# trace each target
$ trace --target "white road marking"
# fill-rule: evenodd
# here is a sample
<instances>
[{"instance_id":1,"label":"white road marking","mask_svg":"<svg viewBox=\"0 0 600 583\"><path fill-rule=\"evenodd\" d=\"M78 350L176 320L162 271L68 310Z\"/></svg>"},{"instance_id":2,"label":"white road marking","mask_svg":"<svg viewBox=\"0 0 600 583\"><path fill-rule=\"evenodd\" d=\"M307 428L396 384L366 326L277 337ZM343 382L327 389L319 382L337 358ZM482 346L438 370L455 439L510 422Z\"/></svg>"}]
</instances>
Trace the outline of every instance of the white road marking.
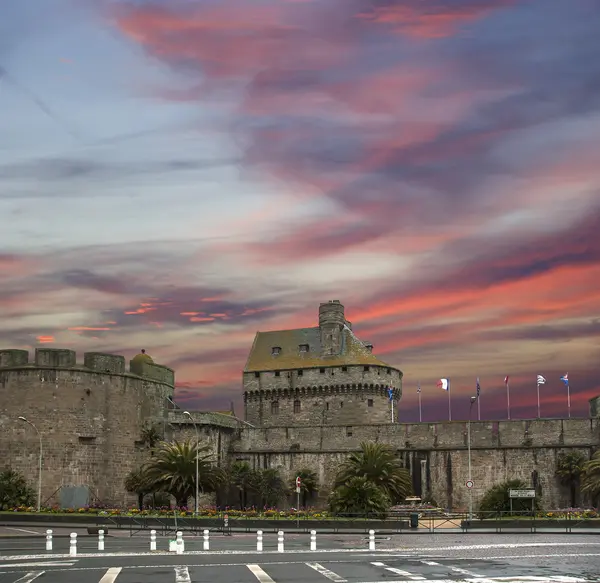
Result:
<instances>
[{"instance_id":1,"label":"white road marking","mask_svg":"<svg viewBox=\"0 0 600 583\"><path fill-rule=\"evenodd\" d=\"M347 583L347 580L316 562L312 563L307 562L306 565L323 575L325 577L337 583Z\"/></svg>"},{"instance_id":2,"label":"white road marking","mask_svg":"<svg viewBox=\"0 0 600 583\"><path fill-rule=\"evenodd\" d=\"M449 569L455 572L472 577L479 578L483 578L484 576L472 572L462 568L448 565L444 565L435 561L421 560L420 562L427 565L434 566L438 566Z\"/></svg>"},{"instance_id":3,"label":"white road marking","mask_svg":"<svg viewBox=\"0 0 600 583\"><path fill-rule=\"evenodd\" d=\"M25 533L38 535L41 534L39 531L35 531L24 529L13 527L4 527L8 530L11 530L19 532L23 532Z\"/></svg>"},{"instance_id":4,"label":"white road marking","mask_svg":"<svg viewBox=\"0 0 600 583\"><path fill-rule=\"evenodd\" d=\"M177 566L173 568L175 569L176 583L191 583L191 578L189 572L189 568L186 566ZM99 583L103 583L102 581Z\"/></svg>"},{"instance_id":5,"label":"white road marking","mask_svg":"<svg viewBox=\"0 0 600 583\"><path fill-rule=\"evenodd\" d=\"M0 565L0 569L5 569L15 567L40 567L63 566L72 566L76 564L76 562L69 562L61 561L53 562L47 561L49 562L38 562L30 563L32 562L24 563L9 563L11 564Z\"/></svg>"},{"instance_id":6,"label":"white road marking","mask_svg":"<svg viewBox=\"0 0 600 583\"><path fill-rule=\"evenodd\" d=\"M549 577L545 577L521 576L523 577L505 577L483 578L455 579L425 579L423 583L531 583L585 583L585 579L563 576ZM379 580L377 581L362 581L356 583L406 583L406 580Z\"/></svg>"},{"instance_id":7,"label":"white road marking","mask_svg":"<svg viewBox=\"0 0 600 583\"><path fill-rule=\"evenodd\" d=\"M413 574L407 571L399 569L394 567L390 567L382 562L372 562L371 564L377 567L383 568L395 574L403 576L408 578L412 580L424 581L425 577Z\"/></svg>"},{"instance_id":8,"label":"white road marking","mask_svg":"<svg viewBox=\"0 0 600 583\"><path fill-rule=\"evenodd\" d=\"M114 582L120 573L123 567L110 567L106 572L102 578L101 578L99 583L114 583Z\"/></svg>"},{"instance_id":9,"label":"white road marking","mask_svg":"<svg viewBox=\"0 0 600 583\"><path fill-rule=\"evenodd\" d=\"M273 579L258 565L254 564L248 564L247 567L250 571L257 579L261 583L275 583Z\"/></svg>"},{"instance_id":10,"label":"white road marking","mask_svg":"<svg viewBox=\"0 0 600 583\"><path fill-rule=\"evenodd\" d=\"M15 583L30 583L44 573L44 571L39 571L37 572L32 572L28 573L24 576L14 582Z\"/></svg>"}]
</instances>

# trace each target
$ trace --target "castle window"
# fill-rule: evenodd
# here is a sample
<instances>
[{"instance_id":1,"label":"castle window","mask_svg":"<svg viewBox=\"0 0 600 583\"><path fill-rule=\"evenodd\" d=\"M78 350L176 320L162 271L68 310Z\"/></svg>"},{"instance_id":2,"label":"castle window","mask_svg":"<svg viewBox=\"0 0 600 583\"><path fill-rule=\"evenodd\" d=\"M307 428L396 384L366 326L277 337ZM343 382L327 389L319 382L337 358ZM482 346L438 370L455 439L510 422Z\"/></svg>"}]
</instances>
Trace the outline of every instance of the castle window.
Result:
<instances>
[{"instance_id":1,"label":"castle window","mask_svg":"<svg viewBox=\"0 0 600 583\"><path fill-rule=\"evenodd\" d=\"M303 370L298 370L297 373L298 376L303 376Z\"/></svg>"},{"instance_id":2,"label":"castle window","mask_svg":"<svg viewBox=\"0 0 600 583\"><path fill-rule=\"evenodd\" d=\"M326 410L329 410L329 402L326 402L325 406L326 404Z\"/></svg>"},{"instance_id":3,"label":"castle window","mask_svg":"<svg viewBox=\"0 0 600 583\"><path fill-rule=\"evenodd\" d=\"M344 404L344 402L342 401L340 401L340 408L343 408Z\"/></svg>"},{"instance_id":4,"label":"castle window","mask_svg":"<svg viewBox=\"0 0 600 583\"><path fill-rule=\"evenodd\" d=\"M278 401L275 401L271 402L271 414L273 415L277 415L279 412L279 405Z\"/></svg>"},{"instance_id":5,"label":"castle window","mask_svg":"<svg viewBox=\"0 0 600 583\"><path fill-rule=\"evenodd\" d=\"M272 355L275 356L279 355L281 352L281 347L272 347Z\"/></svg>"},{"instance_id":6,"label":"castle window","mask_svg":"<svg viewBox=\"0 0 600 583\"><path fill-rule=\"evenodd\" d=\"M364 366L364 372L368 372L370 369L370 367L368 366Z\"/></svg>"},{"instance_id":7,"label":"castle window","mask_svg":"<svg viewBox=\"0 0 600 583\"><path fill-rule=\"evenodd\" d=\"M353 432L352 427L347 427L346 429L346 433L347 437L351 437L353 434Z\"/></svg>"},{"instance_id":8,"label":"castle window","mask_svg":"<svg viewBox=\"0 0 600 583\"><path fill-rule=\"evenodd\" d=\"M309 351L309 345L307 344L300 344L299 347L299 351L300 353L304 353Z\"/></svg>"},{"instance_id":9,"label":"castle window","mask_svg":"<svg viewBox=\"0 0 600 583\"><path fill-rule=\"evenodd\" d=\"M391 374L391 369L389 368L387 368L387 374Z\"/></svg>"},{"instance_id":10,"label":"castle window","mask_svg":"<svg viewBox=\"0 0 600 583\"><path fill-rule=\"evenodd\" d=\"M301 409L301 401L299 400L295 400L294 403L293 408L294 406L294 412L295 414L300 413Z\"/></svg>"},{"instance_id":11,"label":"castle window","mask_svg":"<svg viewBox=\"0 0 600 583\"><path fill-rule=\"evenodd\" d=\"M368 405L368 407L373 407L373 399L368 399L367 403Z\"/></svg>"},{"instance_id":12,"label":"castle window","mask_svg":"<svg viewBox=\"0 0 600 583\"><path fill-rule=\"evenodd\" d=\"M326 373L325 372L325 368L320 368L319 372L322 374Z\"/></svg>"},{"instance_id":13,"label":"castle window","mask_svg":"<svg viewBox=\"0 0 600 583\"><path fill-rule=\"evenodd\" d=\"M254 374L255 378L260 378L260 372L255 372Z\"/></svg>"},{"instance_id":14,"label":"castle window","mask_svg":"<svg viewBox=\"0 0 600 583\"><path fill-rule=\"evenodd\" d=\"M342 366L342 372L347 372L348 368L347 366Z\"/></svg>"},{"instance_id":15,"label":"castle window","mask_svg":"<svg viewBox=\"0 0 600 583\"><path fill-rule=\"evenodd\" d=\"M279 377L280 375L280 371L276 371L275 374L276 377Z\"/></svg>"}]
</instances>

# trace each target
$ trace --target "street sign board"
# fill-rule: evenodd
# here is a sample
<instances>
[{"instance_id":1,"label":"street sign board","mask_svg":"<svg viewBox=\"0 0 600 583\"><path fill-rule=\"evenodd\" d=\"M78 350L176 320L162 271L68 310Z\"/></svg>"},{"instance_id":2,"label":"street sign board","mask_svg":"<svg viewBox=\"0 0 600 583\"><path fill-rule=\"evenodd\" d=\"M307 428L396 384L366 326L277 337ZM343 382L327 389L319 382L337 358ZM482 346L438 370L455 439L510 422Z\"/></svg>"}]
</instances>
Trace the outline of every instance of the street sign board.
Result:
<instances>
[{"instance_id":1,"label":"street sign board","mask_svg":"<svg viewBox=\"0 0 600 583\"><path fill-rule=\"evenodd\" d=\"M301 489L301 478L298 476L296 479L296 493L300 493Z\"/></svg>"},{"instance_id":2,"label":"street sign board","mask_svg":"<svg viewBox=\"0 0 600 583\"><path fill-rule=\"evenodd\" d=\"M536 492L534 489L512 490L513 489L509 490L509 497L512 498L535 498L536 496Z\"/></svg>"},{"instance_id":3,"label":"street sign board","mask_svg":"<svg viewBox=\"0 0 600 583\"><path fill-rule=\"evenodd\" d=\"M469 489L473 488L474 484L475 483L471 480L467 480L466 483L466 487Z\"/></svg>"}]
</instances>

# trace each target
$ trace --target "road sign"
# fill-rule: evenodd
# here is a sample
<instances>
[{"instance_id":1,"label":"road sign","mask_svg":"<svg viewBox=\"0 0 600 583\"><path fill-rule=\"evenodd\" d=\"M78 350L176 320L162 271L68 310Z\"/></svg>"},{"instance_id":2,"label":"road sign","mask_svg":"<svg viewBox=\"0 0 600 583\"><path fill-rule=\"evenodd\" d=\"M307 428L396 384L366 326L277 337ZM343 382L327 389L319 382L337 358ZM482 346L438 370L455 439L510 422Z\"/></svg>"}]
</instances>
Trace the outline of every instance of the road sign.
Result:
<instances>
[{"instance_id":1,"label":"road sign","mask_svg":"<svg viewBox=\"0 0 600 583\"><path fill-rule=\"evenodd\" d=\"M471 480L467 480L466 483L466 487L469 489L473 488L474 484L475 483Z\"/></svg>"},{"instance_id":2,"label":"road sign","mask_svg":"<svg viewBox=\"0 0 600 583\"><path fill-rule=\"evenodd\" d=\"M536 498L536 491L533 489L512 490L512 488L509 492L509 498Z\"/></svg>"},{"instance_id":3,"label":"road sign","mask_svg":"<svg viewBox=\"0 0 600 583\"><path fill-rule=\"evenodd\" d=\"M296 492L299 493L300 493L301 489L301 478L298 476L296 479Z\"/></svg>"}]
</instances>

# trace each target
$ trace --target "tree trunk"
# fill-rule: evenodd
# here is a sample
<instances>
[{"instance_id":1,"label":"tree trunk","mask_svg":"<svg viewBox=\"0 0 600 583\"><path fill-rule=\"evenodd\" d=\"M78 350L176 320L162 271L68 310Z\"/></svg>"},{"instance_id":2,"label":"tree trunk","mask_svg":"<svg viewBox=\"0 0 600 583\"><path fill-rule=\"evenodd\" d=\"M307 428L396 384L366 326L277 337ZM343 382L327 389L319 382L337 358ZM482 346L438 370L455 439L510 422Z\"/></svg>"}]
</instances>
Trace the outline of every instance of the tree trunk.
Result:
<instances>
[{"instance_id":1,"label":"tree trunk","mask_svg":"<svg viewBox=\"0 0 600 583\"><path fill-rule=\"evenodd\" d=\"M571 508L575 508L576 506L576 484L575 480L571 480L570 486L571 504Z\"/></svg>"},{"instance_id":2,"label":"tree trunk","mask_svg":"<svg viewBox=\"0 0 600 583\"><path fill-rule=\"evenodd\" d=\"M143 509L143 507L144 493L138 493L138 506L140 511L144 510Z\"/></svg>"}]
</instances>

